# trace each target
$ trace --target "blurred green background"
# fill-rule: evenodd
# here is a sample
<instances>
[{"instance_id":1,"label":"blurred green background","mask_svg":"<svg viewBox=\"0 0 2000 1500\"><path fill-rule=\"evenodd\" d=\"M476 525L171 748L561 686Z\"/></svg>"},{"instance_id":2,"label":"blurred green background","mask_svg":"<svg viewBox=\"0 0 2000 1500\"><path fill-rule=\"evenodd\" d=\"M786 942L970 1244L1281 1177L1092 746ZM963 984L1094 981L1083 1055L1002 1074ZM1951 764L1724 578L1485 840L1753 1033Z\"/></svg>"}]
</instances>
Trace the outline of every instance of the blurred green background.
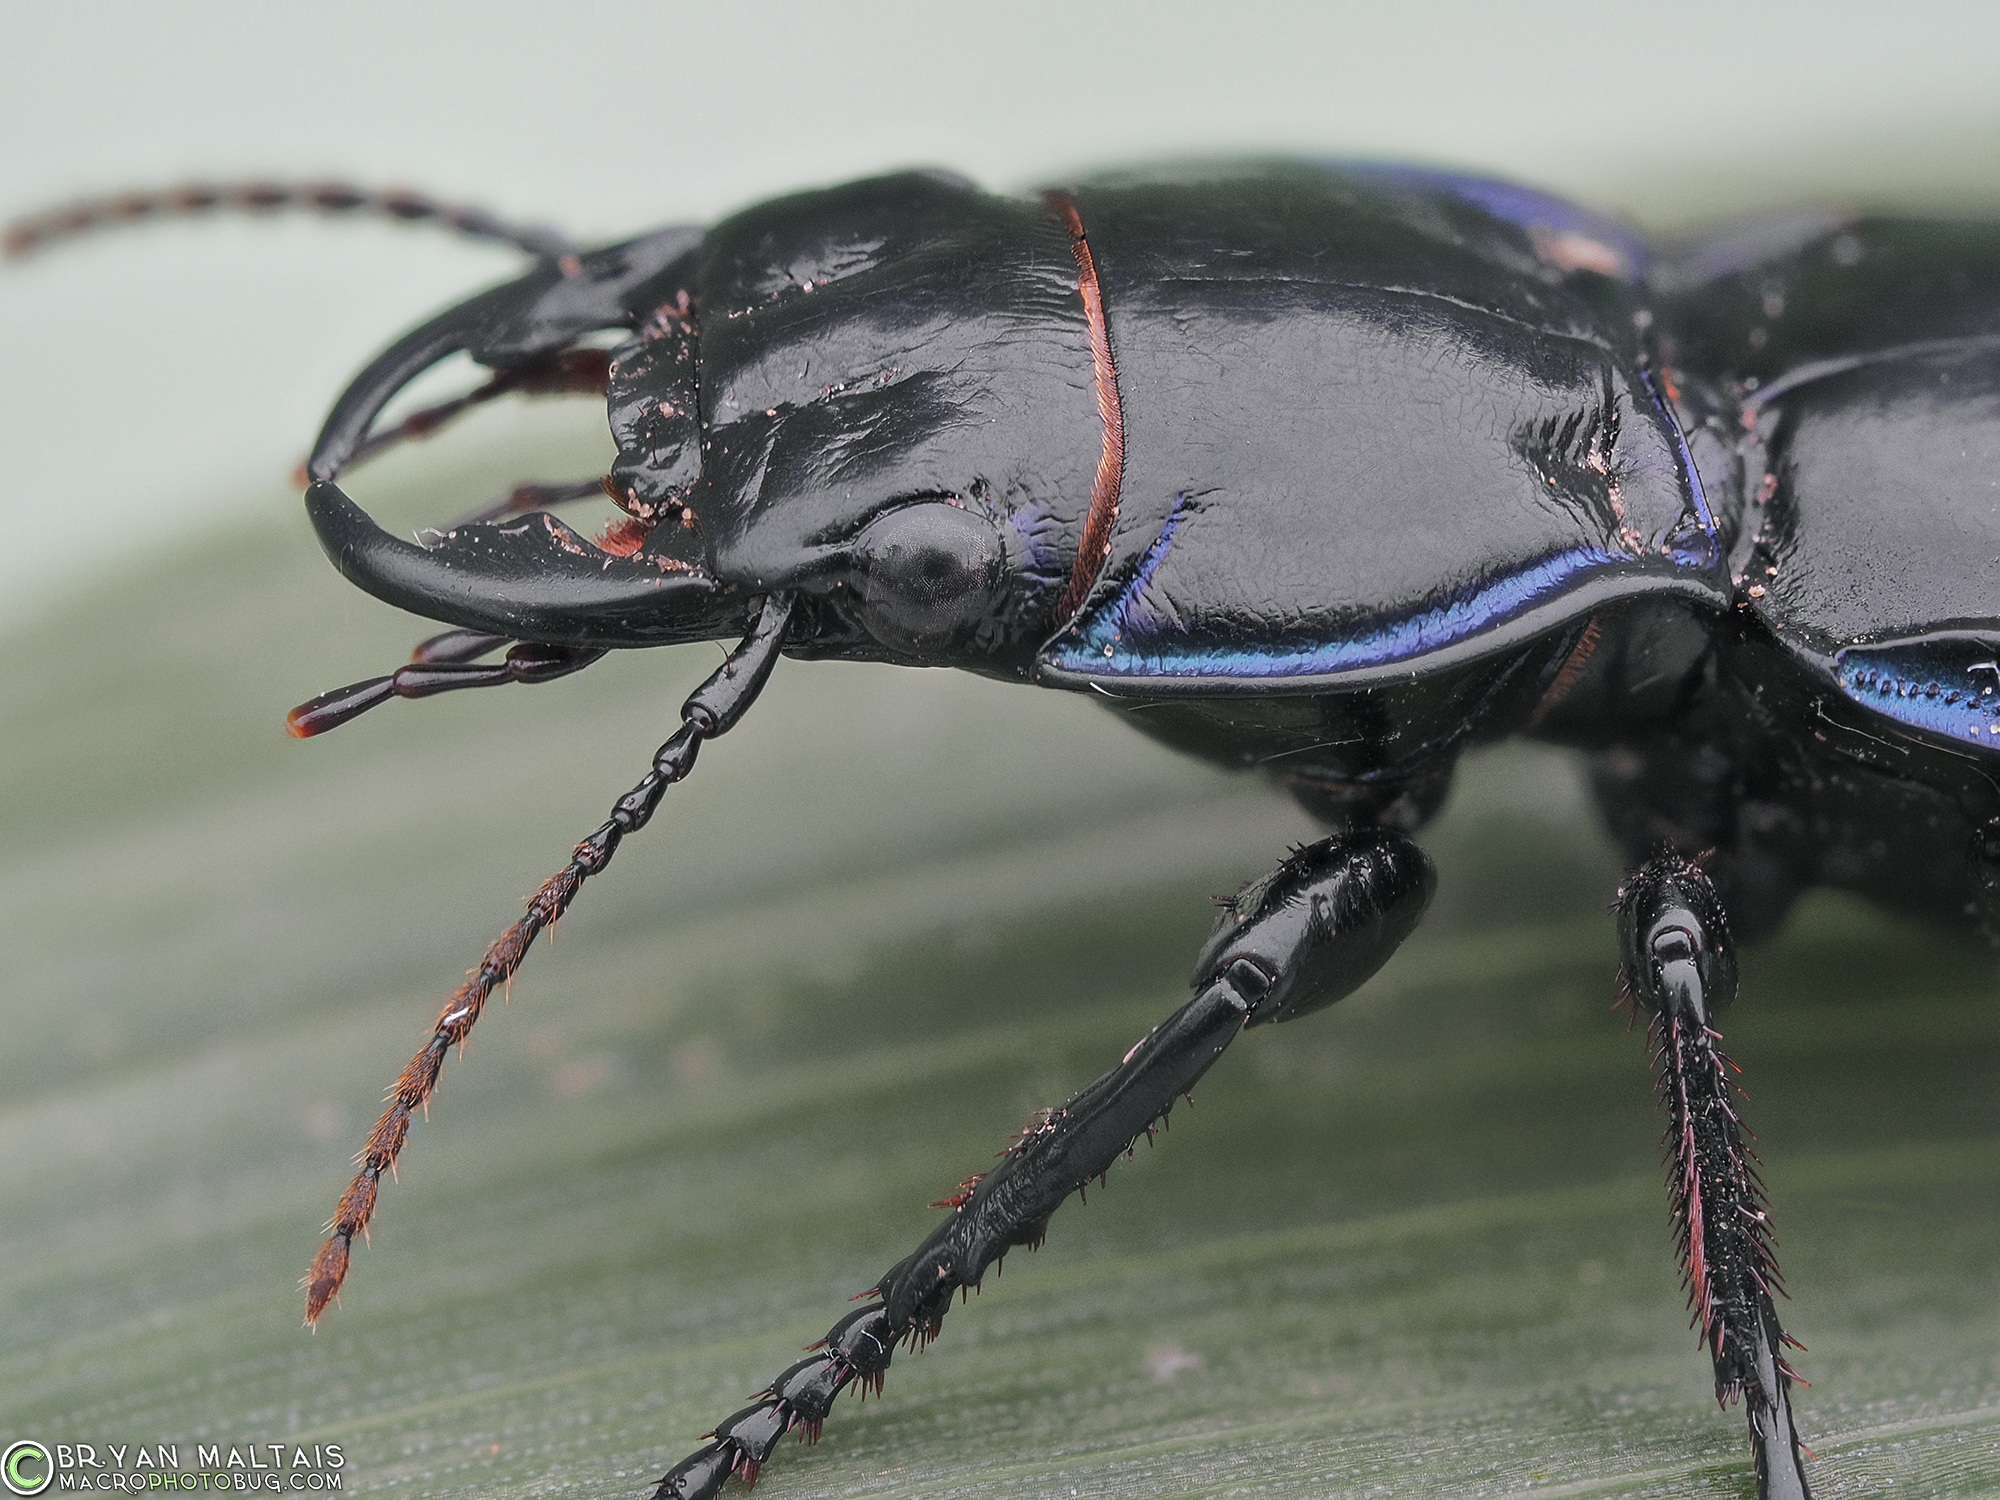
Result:
<instances>
[{"instance_id":1,"label":"blurred green background","mask_svg":"<svg viewBox=\"0 0 2000 1500\"><path fill-rule=\"evenodd\" d=\"M652 652L546 687L396 705L307 745L282 738L286 706L395 662L425 629L346 588L319 557L283 477L346 371L412 317L507 270L507 258L410 233L311 224L190 226L89 243L0 277L0 507L13 535L0 578L0 1430L2 1440L344 1443L348 1489L414 1495L639 1494L935 1222L925 1207L1176 1005L1217 896L1312 830L1262 784L1175 760L1076 699L932 673L793 664L535 954L417 1129L339 1309L307 1336L295 1288L380 1098L465 966L637 774L717 650ZM1443 881L1432 918L1380 978L1332 1012L1239 1041L1163 1137L892 1371L884 1401L843 1400L817 1449L780 1450L763 1492L802 1495L1748 1495L1741 1413L1717 1415L1676 1283L1643 1042L1611 1014L1614 857L1562 758L1511 747L1473 760L1431 841ZM679 9L254 11L220 6L18 14L0 74L0 207L191 172L327 170L418 181L603 235L901 161L947 161L1004 186L1141 154L1258 148L1424 155L1510 171L1670 224L1766 202L1847 197L1982 212L1999 199L1992 12L1940 4L1885 22L1864 11L1416 7L1400 18L1292 8L957 11L894 6L734 17ZM1839 898L1815 897L1749 961L1728 1040L1745 1069L1812 1385L1797 1401L1823 1495L2000 1494L2000 1028L1991 958ZM389 517L436 519L501 484L603 464L602 422L585 407L502 411L369 472L365 493Z\"/></svg>"}]
</instances>

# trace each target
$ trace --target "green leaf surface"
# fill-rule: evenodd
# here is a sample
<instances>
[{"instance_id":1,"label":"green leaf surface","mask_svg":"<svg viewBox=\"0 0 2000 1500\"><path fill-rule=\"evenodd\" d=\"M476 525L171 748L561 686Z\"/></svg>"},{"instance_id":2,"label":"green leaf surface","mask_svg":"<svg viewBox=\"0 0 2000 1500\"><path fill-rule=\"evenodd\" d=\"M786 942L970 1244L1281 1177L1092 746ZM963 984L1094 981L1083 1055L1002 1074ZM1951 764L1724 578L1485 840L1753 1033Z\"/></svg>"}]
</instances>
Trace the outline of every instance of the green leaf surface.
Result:
<instances>
[{"instance_id":1,"label":"green leaf surface","mask_svg":"<svg viewBox=\"0 0 2000 1500\"><path fill-rule=\"evenodd\" d=\"M13 632L0 656L0 1025L0 1434L69 1443L342 1443L345 1490L393 1495L636 1495L808 1344L935 1221L934 1200L1178 1005L1215 896L1260 872L1312 826L1260 781L1177 760L1075 698L932 672L783 663L763 701L584 895L448 1069L332 1316L307 1334L296 1287L380 1099L465 967L642 769L715 649L631 653L561 684L393 705L321 741L283 739L289 704L395 663L424 628L345 587L294 522L219 536ZM1376 981L1329 1013L1243 1037L1159 1140L1058 1216L1042 1252L1013 1256L922 1355L899 1354L882 1400L841 1399L818 1447L781 1447L759 1487L766 1496L1749 1496L1742 1414L1718 1414L1677 1283L1643 1038L1611 1011L1615 860L1565 759L1509 747L1474 759L1431 837L1442 881L1434 915ZM2000 1494L2000 1023L1989 956L1824 894L1744 964L1744 1001L1725 1021L1772 1190L1807 1389L1796 1402L1822 1496Z\"/></svg>"}]
</instances>

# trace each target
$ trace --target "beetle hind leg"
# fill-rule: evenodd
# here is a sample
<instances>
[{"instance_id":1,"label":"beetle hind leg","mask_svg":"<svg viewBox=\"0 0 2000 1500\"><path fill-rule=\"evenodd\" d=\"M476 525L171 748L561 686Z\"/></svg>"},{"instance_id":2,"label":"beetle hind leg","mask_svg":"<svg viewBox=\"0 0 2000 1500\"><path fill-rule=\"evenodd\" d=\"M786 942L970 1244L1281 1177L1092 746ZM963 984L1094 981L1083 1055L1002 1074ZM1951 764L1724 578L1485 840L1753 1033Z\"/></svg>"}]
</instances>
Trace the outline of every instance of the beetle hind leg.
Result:
<instances>
[{"instance_id":1,"label":"beetle hind leg","mask_svg":"<svg viewBox=\"0 0 2000 1500\"><path fill-rule=\"evenodd\" d=\"M1376 972L1414 928L1435 887L1431 865L1420 849L1399 833L1372 829L1300 848L1229 904L1195 966L1193 998L1132 1047L1118 1064L1056 1109L1041 1113L1004 1151L994 1169L965 1183L941 1204L952 1212L912 1253L891 1267L865 1295L871 1303L839 1320L810 1353L709 1433L710 1441L662 1477L653 1500L710 1500L733 1474L752 1484L783 1434L798 1427L815 1439L836 1395L851 1385L879 1391L897 1344L920 1347L937 1335L953 1298L975 1288L1011 1247L1040 1245L1052 1214L1152 1131L1245 1026L1289 1018L1341 999Z\"/></svg>"},{"instance_id":2,"label":"beetle hind leg","mask_svg":"<svg viewBox=\"0 0 2000 1500\"><path fill-rule=\"evenodd\" d=\"M1618 896L1624 994L1648 1012L1661 1104L1669 1119L1664 1143L1672 1207L1693 1321L1713 1360L1717 1399L1724 1406L1745 1402L1761 1500L1810 1500L1788 1393L1796 1375L1785 1358L1785 1347L1802 1348L1780 1326L1772 1294L1782 1292L1766 1200L1729 1076L1736 1068L1722 1050L1716 1015L1736 994L1735 950L1718 897L1706 873L1671 852L1663 852L1628 880Z\"/></svg>"}]
</instances>

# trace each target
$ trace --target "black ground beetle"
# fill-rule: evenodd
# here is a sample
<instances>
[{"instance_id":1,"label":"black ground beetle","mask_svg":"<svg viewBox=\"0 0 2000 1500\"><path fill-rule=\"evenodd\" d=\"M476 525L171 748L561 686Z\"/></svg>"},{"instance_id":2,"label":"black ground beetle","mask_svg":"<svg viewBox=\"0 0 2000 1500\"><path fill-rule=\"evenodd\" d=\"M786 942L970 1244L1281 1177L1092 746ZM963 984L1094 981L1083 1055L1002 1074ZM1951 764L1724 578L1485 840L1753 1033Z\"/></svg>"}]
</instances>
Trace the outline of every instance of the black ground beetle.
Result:
<instances>
[{"instance_id":1,"label":"black ground beetle","mask_svg":"<svg viewBox=\"0 0 2000 1500\"><path fill-rule=\"evenodd\" d=\"M323 1313L442 1060L536 937L754 699L780 655L937 665L1090 694L1149 736L1217 763L1262 768L1332 830L1231 900L1193 970L1193 997L1094 1083L1036 1120L816 1347L660 1480L658 1497L714 1496L732 1474L751 1481L788 1429L816 1433L840 1390L881 1385L895 1346L935 1337L951 1300L1014 1246L1040 1244L1055 1209L1145 1135L1245 1027L1307 1014L1354 991L1417 926L1434 880L1415 841L1466 746L1518 733L1586 751L1606 818L1638 868L1617 895L1624 992L1651 1020L1688 1295L1724 1401L1746 1404L1761 1496L1806 1497L1765 1204L1740 1126L1715 1017L1735 995L1735 943L1772 929L1802 890L1823 883L2000 934L2000 227L1803 213L1661 255L1617 224L1530 189L1420 168L1274 165L1116 177L1017 201L942 174L908 173L772 201L706 230L675 227L592 252L416 198L268 186L89 204L15 231L16 250L103 219L229 202L375 209L520 243L536 268L408 333L366 368L336 405L309 460L306 505L329 556L361 588L454 629L420 646L412 663L294 710L295 733L325 730L388 698L567 675L615 649L741 637L647 772L485 956L396 1086L306 1282L308 1319ZM605 392L620 456L604 480L529 489L419 545L386 535L340 489L346 466L507 390ZM492 373L477 391L394 424L377 419L414 377L461 351ZM601 487L626 514L593 542L543 508Z\"/></svg>"}]
</instances>

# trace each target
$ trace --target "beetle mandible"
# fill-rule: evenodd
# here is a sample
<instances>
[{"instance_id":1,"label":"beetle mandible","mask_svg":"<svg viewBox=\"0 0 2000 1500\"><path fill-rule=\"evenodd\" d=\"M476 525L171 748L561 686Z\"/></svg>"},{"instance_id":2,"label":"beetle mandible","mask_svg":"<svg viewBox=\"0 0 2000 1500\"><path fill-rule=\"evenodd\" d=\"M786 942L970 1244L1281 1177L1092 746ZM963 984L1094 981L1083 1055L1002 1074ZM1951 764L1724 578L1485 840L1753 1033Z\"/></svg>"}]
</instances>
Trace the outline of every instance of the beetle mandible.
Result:
<instances>
[{"instance_id":1,"label":"beetle mandible","mask_svg":"<svg viewBox=\"0 0 2000 1500\"><path fill-rule=\"evenodd\" d=\"M1622 994L1649 1019L1667 1125L1671 1201L1692 1309L1723 1401L1745 1403L1760 1496L1807 1496L1764 1196L1748 1158L1716 1020L1736 992L1736 943L1773 929L1802 890L1825 883L2000 937L2000 618L1977 558L2000 553L2000 506L1983 500L2000 456L2000 233L1988 226L1807 214L1658 256L1624 227L1548 195L1486 179L1395 165L1269 165L1109 178L1018 201L939 173L906 173L769 202L707 229L671 228L591 252L468 213L308 189L314 206L441 218L536 253L535 269L407 333L364 370L332 410L308 463L307 511L331 559L362 589L452 627L401 668L294 709L293 732L316 734L392 697L563 676L621 648L741 638L642 778L485 956L395 1087L307 1279L307 1318L323 1314L442 1061L536 938L754 700L780 655L944 666L1091 695L1145 734L1222 765L1260 767L1330 829L1228 902L1192 973L1193 996L1093 1084L1038 1118L824 1339L659 1482L657 1496L708 1496L757 1471L789 1429L816 1434L840 1390L880 1386L896 1345L934 1338L950 1303L1155 1125L1243 1029L1325 1008L1374 974L1418 924L1435 881L1416 839L1467 746L1518 733L1589 752L1603 812L1636 868L1617 895ZM604 391L620 456L602 485L626 517L592 542L541 508L598 487L528 491L417 546L383 533L340 487L347 467L493 393L548 389ZM382 411L418 375L461 351L493 373L475 395L385 428ZM23 230L16 249L93 221L89 211Z\"/></svg>"}]
</instances>

